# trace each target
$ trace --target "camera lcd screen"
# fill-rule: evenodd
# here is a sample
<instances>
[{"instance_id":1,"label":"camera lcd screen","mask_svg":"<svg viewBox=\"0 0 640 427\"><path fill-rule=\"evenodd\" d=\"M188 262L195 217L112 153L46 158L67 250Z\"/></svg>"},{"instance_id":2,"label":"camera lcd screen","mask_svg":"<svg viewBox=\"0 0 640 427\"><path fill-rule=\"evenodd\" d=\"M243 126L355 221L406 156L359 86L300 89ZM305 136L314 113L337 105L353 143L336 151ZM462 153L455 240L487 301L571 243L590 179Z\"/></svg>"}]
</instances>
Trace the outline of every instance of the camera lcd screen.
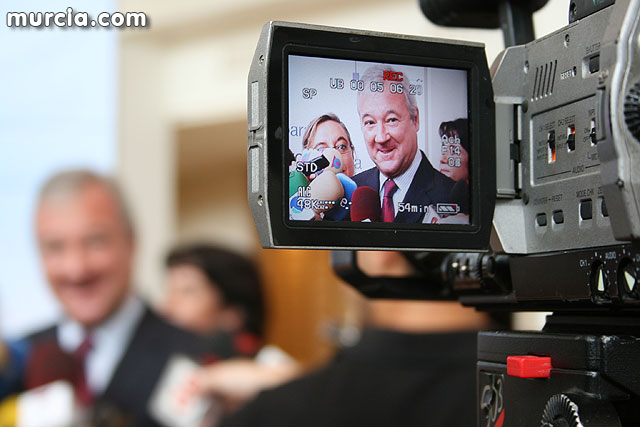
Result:
<instances>
[{"instance_id":1,"label":"camera lcd screen","mask_svg":"<svg viewBox=\"0 0 640 427\"><path fill-rule=\"evenodd\" d=\"M288 220L297 222L331 221L367 223L438 224L470 224L470 199L468 70L361 61L292 54L286 58L288 83L288 169L289 177Z\"/></svg>"}]
</instances>

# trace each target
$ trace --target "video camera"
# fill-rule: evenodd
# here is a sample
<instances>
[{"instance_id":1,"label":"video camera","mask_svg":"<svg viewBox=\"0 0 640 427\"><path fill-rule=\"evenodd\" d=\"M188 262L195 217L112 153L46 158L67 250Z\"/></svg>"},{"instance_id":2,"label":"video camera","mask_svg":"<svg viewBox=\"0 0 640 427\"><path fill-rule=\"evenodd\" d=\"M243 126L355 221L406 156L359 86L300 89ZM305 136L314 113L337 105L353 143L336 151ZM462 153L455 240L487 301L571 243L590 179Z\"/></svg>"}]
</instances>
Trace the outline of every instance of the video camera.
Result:
<instances>
[{"instance_id":1,"label":"video camera","mask_svg":"<svg viewBox=\"0 0 640 427\"><path fill-rule=\"evenodd\" d=\"M332 248L335 272L369 297L453 299L482 310L552 311L542 332L481 332L478 339L478 425L619 426L640 425L640 315L640 250L640 174L635 166L640 158L640 0L574 0L569 5L569 25L545 37L525 43L532 34L531 13L545 2L489 2L464 9L465 1L422 1L423 11L438 24L471 26L502 21L507 44L521 43L504 50L489 69L482 44L270 21L263 29L248 77L248 194L262 246L272 248ZM414 251L407 255L422 274L405 279L371 278L359 270L354 253L341 250L368 249Z\"/></svg>"}]
</instances>

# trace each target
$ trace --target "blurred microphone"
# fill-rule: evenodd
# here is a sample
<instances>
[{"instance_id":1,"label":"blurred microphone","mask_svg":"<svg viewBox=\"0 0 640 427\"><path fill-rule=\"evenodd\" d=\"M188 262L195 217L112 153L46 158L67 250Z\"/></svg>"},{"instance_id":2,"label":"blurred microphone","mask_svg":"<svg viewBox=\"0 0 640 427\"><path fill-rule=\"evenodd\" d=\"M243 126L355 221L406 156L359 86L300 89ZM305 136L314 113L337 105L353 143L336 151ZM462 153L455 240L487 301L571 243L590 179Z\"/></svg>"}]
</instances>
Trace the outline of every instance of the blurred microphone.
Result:
<instances>
[{"instance_id":1,"label":"blurred microphone","mask_svg":"<svg viewBox=\"0 0 640 427\"><path fill-rule=\"evenodd\" d=\"M12 395L0 403L0 426L31 427L66 427L74 425L78 418L78 412L74 402L74 394L73 387L66 381L56 381L16 395Z\"/></svg>"},{"instance_id":2,"label":"blurred microphone","mask_svg":"<svg viewBox=\"0 0 640 427\"><path fill-rule=\"evenodd\" d=\"M201 396L193 378L200 372L200 365L184 355L174 355L168 361L150 397L148 409L150 414L157 422L167 426L198 426L203 425L203 421L213 401L209 396ZM217 425L216 421L207 425Z\"/></svg>"},{"instance_id":3,"label":"blurred microphone","mask_svg":"<svg viewBox=\"0 0 640 427\"><path fill-rule=\"evenodd\" d=\"M311 199L318 202L311 207L317 213L328 211L334 207L337 199L341 198L344 194L344 190L340 180L332 170L325 170L323 173L318 175L309 185L309 191Z\"/></svg>"},{"instance_id":4,"label":"blurred microphone","mask_svg":"<svg viewBox=\"0 0 640 427\"><path fill-rule=\"evenodd\" d=\"M304 193L304 189L309 185L309 181L306 176L302 173L298 171L294 171L289 173L289 197L299 195L301 187Z\"/></svg>"},{"instance_id":5,"label":"blurred microphone","mask_svg":"<svg viewBox=\"0 0 640 427\"><path fill-rule=\"evenodd\" d=\"M325 158L329 161L329 165L327 166L327 170L334 172L336 174L344 172L344 164L342 160L342 157L338 150L331 148L326 148L322 153Z\"/></svg>"},{"instance_id":6,"label":"blurred microphone","mask_svg":"<svg viewBox=\"0 0 640 427\"><path fill-rule=\"evenodd\" d=\"M289 173L289 205L290 219L297 220L311 220L315 214L310 208L305 208L304 203L300 203L308 196L308 188L309 182L306 176L302 173L296 170Z\"/></svg>"},{"instance_id":7,"label":"blurred microphone","mask_svg":"<svg viewBox=\"0 0 640 427\"><path fill-rule=\"evenodd\" d=\"M450 203L458 204L460 209L460 213L469 214L469 186L465 179L461 179L455 183L451 190L449 197Z\"/></svg>"},{"instance_id":8,"label":"blurred microphone","mask_svg":"<svg viewBox=\"0 0 640 427\"><path fill-rule=\"evenodd\" d=\"M24 386L28 391L17 395L16 404L16 426L68 426L76 416L75 398L73 385L81 368L71 356L60 349L55 339L38 342L33 345L27 360L24 375Z\"/></svg>"},{"instance_id":9,"label":"blurred microphone","mask_svg":"<svg viewBox=\"0 0 640 427\"><path fill-rule=\"evenodd\" d=\"M322 172L326 169L336 173L344 172L344 164L341 155L336 149L330 148L326 148L321 152L318 150L312 150L310 149L304 150L301 158L301 162L296 166L296 170L307 176L314 174L318 174ZM319 154L315 157L311 158L311 155Z\"/></svg>"},{"instance_id":10,"label":"blurred microphone","mask_svg":"<svg viewBox=\"0 0 640 427\"><path fill-rule=\"evenodd\" d=\"M64 380L73 384L76 380L77 376L81 369L71 355L62 351L55 340L47 340L35 344L32 348L26 364L24 380L24 385L26 389L30 389L59 380Z\"/></svg>"},{"instance_id":11,"label":"blurred microphone","mask_svg":"<svg viewBox=\"0 0 640 427\"><path fill-rule=\"evenodd\" d=\"M381 206L378 192L372 188L367 186L361 186L355 190L352 197L351 216L352 221L357 222L379 222L381 217Z\"/></svg>"},{"instance_id":12,"label":"blurred microphone","mask_svg":"<svg viewBox=\"0 0 640 427\"><path fill-rule=\"evenodd\" d=\"M357 188L357 184L349 177L342 173L338 173L336 176L339 180L343 188L344 196L337 201L336 207L326 212L324 216L326 220L340 221L346 218L349 211L352 198L354 192Z\"/></svg>"},{"instance_id":13,"label":"blurred microphone","mask_svg":"<svg viewBox=\"0 0 640 427\"><path fill-rule=\"evenodd\" d=\"M0 402L0 426L16 426L17 424L18 413L17 404L17 395L13 395L6 398Z\"/></svg>"},{"instance_id":14,"label":"blurred microphone","mask_svg":"<svg viewBox=\"0 0 640 427\"><path fill-rule=\"evenodd\" d=\"M26 362L30 351L28 342L20 340L16 341L0 342L0 400L17 390L21 389Z\"/></svg>"}]
</instances>

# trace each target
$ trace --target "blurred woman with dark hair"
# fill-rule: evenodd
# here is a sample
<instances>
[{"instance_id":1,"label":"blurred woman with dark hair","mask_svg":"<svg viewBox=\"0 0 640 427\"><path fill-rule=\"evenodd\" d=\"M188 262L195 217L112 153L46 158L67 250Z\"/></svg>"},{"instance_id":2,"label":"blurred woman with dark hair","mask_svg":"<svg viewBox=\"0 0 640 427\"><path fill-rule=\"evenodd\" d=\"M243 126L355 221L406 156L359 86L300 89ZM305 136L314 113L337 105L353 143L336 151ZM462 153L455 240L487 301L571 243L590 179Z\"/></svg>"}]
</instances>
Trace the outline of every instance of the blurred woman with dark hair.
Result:
<instances>
[{"instance_id":1,"label":"blurred woman with dark hair","mask_svg":"<svg viewBox=\"0 0 640 427\"><path fill-rule=\"evenodd\" d=\"M178 248L171 251L166 260L167 272L167 295L162 310L169 320L181 327L211 338L212 351L222 359L237 356L253 356L260 348L262 339L264 310L261 284L257 270L253 263L245 257L225 249L205 244L197 244Z\"/></svg>"},{"instance_id":2,"label":"blurred woman with dark hair","mask_svg":"<svg viewBox=\"0 0 640 427\"><path fill-rule=\"evenodd\" d=\"M459 181L463 179L468 181L469 171L469 151L468 128L468 119L460 118L453 121L442 122L439 128L439 134L441 138L441 147L440 172L441 172L455 181Z\"/></svg>"},{"instance_id":3,"label":"blurred woman with dark hair","mask_svg":"<svg viewBox=\"0 0 640 427\"><path fill-rule=\"evenodd\" d=\"M217 357L193 375L193 392L215 400L214 411L209 416L212 420L242 404L261 390L287 381L299 373L299 365L280 349L272 345L263 346L263 335L264 307L262 287L257 268L249 259L228 250L205 244L179 247L171 251L166 259L167 273L167 295L162 310L168 319L177 325L207 337L210 345L208 350Z\"/></svg>"}]
</instances>

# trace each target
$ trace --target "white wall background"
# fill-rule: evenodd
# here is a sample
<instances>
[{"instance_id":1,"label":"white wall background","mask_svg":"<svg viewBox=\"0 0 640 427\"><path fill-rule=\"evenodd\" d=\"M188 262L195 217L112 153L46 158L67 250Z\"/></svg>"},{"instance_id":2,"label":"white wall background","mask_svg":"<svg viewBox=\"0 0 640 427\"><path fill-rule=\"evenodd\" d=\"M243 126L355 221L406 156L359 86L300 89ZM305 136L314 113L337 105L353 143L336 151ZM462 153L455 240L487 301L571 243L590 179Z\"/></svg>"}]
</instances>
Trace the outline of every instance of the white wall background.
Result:
<instances>
[{"instance_id":1,"label":"white wall background","mask_svg":"<svg viewBox=\"0 0 640 427\"><path fill-rule=\"evenodd\" d=\"M429 140L434 142L429 145L427 155L436 169L439 169L439 163L441 155L441 148L439 130L440 124L445 121L451 121L460 118L467 118L468 114L467 83L467 72L462 70L450 70L431 68L428 69L426 78L428 95L425 100L427 104L427 110L428 136Z\"/></svg>"},{"instance_id":2,"label":"white wall background","mask_svg":"<svg viewBox=\"0 0 640 427\"><path fill-rule=\"evenodd\" d=\"M0 80L2 87L0 98L0 331L3 336L16 336L45 325L56 318L59 309L43 279L32 229L32 218L36 195L41 182L55 170L70 167L88 167L107 172L114 168L116 151L116 130L115 111L117 84L117 41L115 32L103 29L7 28L6 12L63 11L70 6L69 1L51 0L28 1L3 0L0 7ZM97 14L102 11L114 11L115 0L98 0L78 5L76 10Z\"/></svg>"}]
</instances>

